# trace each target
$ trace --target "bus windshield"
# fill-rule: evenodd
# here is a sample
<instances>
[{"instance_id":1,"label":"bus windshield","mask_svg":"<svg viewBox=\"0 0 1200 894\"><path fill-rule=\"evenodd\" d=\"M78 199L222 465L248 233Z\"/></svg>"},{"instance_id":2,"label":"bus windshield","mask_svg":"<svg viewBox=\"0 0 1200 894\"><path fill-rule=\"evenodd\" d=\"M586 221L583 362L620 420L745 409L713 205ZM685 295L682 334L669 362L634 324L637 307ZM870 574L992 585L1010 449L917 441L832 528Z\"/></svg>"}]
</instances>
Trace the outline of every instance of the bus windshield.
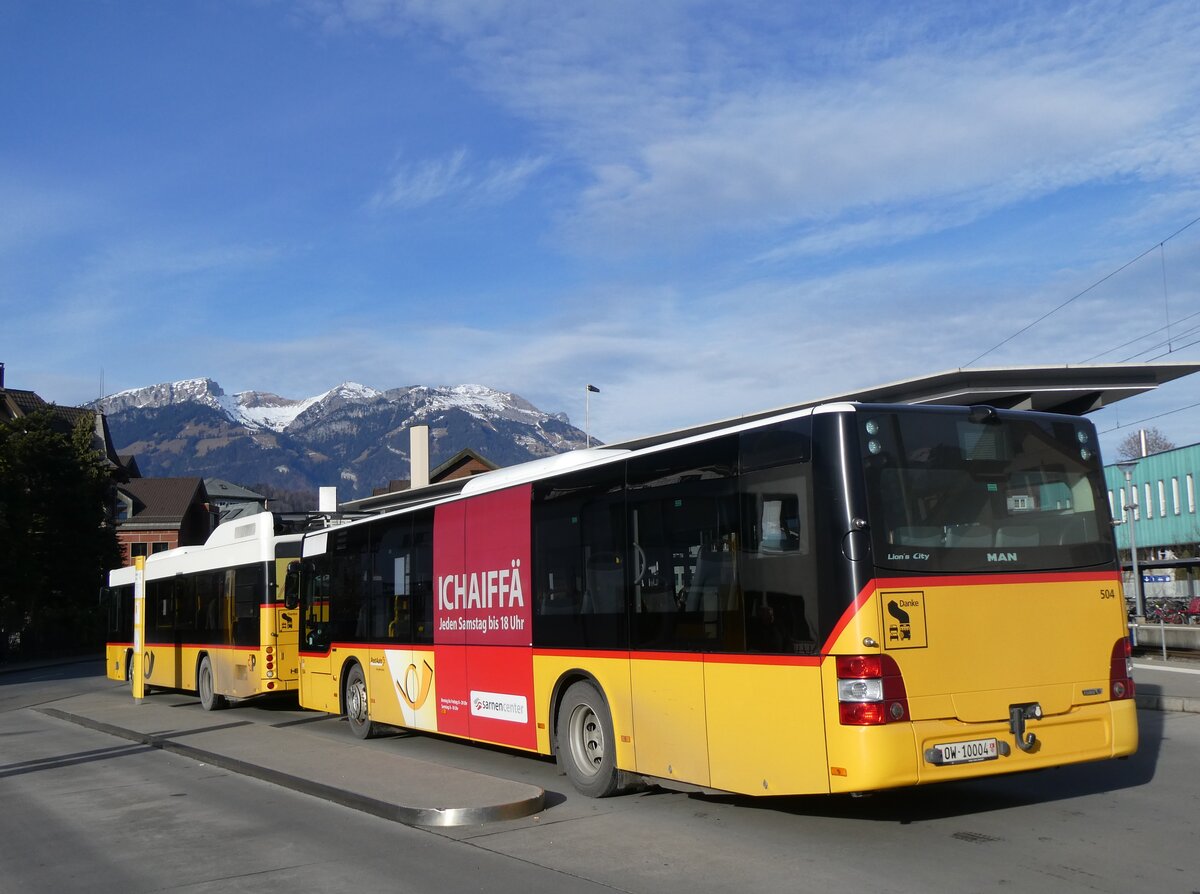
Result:
<instances>
[{"instance_id":1,"label":"bus windshield","mask_svg":"<svg viewBox=\"0 0 1200 894\"><path fill-rule=\"evenodd\" d=\"M1008 413L982 407L913 412L894 408L864 408L860 413L860 444L868 491L875 564L883 568L924 573L1040 571L1113 565L1115 553L1095 432L1090 423L1076 417Z\"/></svg>"}]
</instances>

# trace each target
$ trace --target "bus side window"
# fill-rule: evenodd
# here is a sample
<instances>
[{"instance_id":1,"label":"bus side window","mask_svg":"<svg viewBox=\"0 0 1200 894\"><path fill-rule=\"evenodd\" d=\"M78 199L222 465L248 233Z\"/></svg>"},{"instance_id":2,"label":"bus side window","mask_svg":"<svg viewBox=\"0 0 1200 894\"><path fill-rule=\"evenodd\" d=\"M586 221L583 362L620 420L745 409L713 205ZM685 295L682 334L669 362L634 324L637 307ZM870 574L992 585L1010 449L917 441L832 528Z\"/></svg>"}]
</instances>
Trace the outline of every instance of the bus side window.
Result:
<instances>
[{"instance_id":1,"label":"bus side window","mask_svg":"<svg viewBox=\"0 0 1200 894\"><path fill-rule=\"evenodd\" d=\"M370 613L371 619L369 635L372 641L412 642L412 525L410 516L401 516L375 528L372 536L374 560L374 584L372 588Z\"/></svg>"},{"instance_id":2,"label":"bus side window","mask_svg":"<svg viewBox=\"0 0 1200 894\"><path fill-rule=\"evenodd\" d=\"M418 644L431 644L434 639L434 619L433 542L432 538L433 524L433 509L413 514L413 521L409 570L410 580L410 603L412 618L412 641Z\"/></svg>"},{"instance_id":3,"label":"bus side window","mask_svg":"<svg viewBox=\"0 0 1200 894\"><path fill-rule=\"evenodd\" d=\"M234 575L234 592L232 640L234 645L249 646L257 645L260 638L259 621L261 601L266 599L266 570L264 565L256 564L237 568Z\"/></svg>"},{"instance_id":4,"label":"bus side window","mask_svg":"<svg viewBox=\"0 0 1200 894\"><path fill-rule=\"evenodd\" d=\"M301 563L297 561L288 563L284 585L284 602L285 608L291 610L297 608L300 603L300 573Z\"/></svg>"},{"instance_id":5,"label":"bus side window","mask_svg":"<svg viewBox=\"0 0 1200 894\"><path fill-rule=\"evenodd\" d=\"M817 567L815 558L811 461L810 418L801 418L745 434L741 444L742 549L740 568L748 651L814 655L820 647L815 638L818 628Z\"/></svg>"},{"instance_id":6,"label":"bus side window","mask_svg":"<svg viewBox=\"0 0 1200 894\"><path fill-rule=\"evenodd\" d=\"M535 485L531 510L533 579L534 645L556 647L628 647L628 634L626 616L626 569L623 560L624 505L621 469L606 468L599 472L589 471L570 474Z\"/></svg>"},{"instance_id":7,"label":"bus side window","mask_svg":"<svg viewBox=\"0 0 1200 894\"><path fill-rule=\"evenodd\" d=\"M301 618L303 633L303 643L306 648L314 650L324 650L330 647L329 606L330 576L329 572L330 562L327 554L313 558L302 562L300 591L301 599Z\"/></svg>"},{"instance_id":8,"label":"bus side window","mask_svg":"<svg viewBox=\"0 0 1200 894\"><path fill-rule=\"evenodd\" d=\"M632 580L633 642L636 647L660 649L701 647L721 651L742 651L745 645L738 566L739 514L737 491L737 437L727 437L704 442L662 455L650 455L628 463L629 562Z\"/></svg>"}]
</instances>

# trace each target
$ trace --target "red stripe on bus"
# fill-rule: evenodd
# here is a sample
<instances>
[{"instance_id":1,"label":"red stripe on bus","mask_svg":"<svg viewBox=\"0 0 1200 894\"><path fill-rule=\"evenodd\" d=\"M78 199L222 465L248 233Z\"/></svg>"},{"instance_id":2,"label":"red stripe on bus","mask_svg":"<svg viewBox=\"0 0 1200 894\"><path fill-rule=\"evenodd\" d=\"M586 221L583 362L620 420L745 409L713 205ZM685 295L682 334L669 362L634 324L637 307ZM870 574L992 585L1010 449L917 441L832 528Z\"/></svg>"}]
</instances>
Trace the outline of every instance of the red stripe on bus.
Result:
<instances>
[{"instance_id":1,"label":"red stripe on bus","mask_svg":"<svg viewBox=\"0 0 1200 894\"><path fill-rule=\"evenodd\" d=\"M872 580L862 590L851 605L846 608L823 645L821 651L822 656L828 655L832 645L838 638L854 616L858 613L874 591L876 581Z\"/></svg>"},{"instance_id":2,"label":"red stripe on bus","mask_svg":"<svg viewBox=\"0 0 1200 894\"><path fill-rule=\"evenodd\" d=\"M255 652L263 650L264 646L238 646L221 644L201 643L182 643L177 646L173 643L147 642L145 648L195 649L202 651L230 651Z\"/></svg>"}]
</instances>

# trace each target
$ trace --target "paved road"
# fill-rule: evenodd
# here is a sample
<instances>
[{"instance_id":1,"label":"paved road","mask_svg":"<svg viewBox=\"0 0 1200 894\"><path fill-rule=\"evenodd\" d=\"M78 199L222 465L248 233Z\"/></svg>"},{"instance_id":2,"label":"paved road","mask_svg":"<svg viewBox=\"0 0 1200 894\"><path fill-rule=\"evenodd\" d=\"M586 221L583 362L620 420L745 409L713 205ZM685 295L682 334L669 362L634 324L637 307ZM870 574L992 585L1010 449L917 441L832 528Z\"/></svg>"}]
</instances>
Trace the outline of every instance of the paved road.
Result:
<instances>
[{"instance_id":1,"label":"paved road","mask_svg":"<svg viewBox=\"0 0 1200 894\"><path fill-rule=\"evenodd\" d=\"M480 891L527 894L534 891L725 892L919 892L1007 891L1200 892L1200 852L1196 804L1200 803L1200 714L1141 711L1142 748L1133 759L980 782L910 790L860 799L820 797L761 800L654 791L596 802L576 796L550 762L421 736L397 736L360 744L366 760L377 750L525 782L547 790L547 808L535 817L431 832L415 829L71 724L32 710L33 706L116 686L97 676L41 673L42 679L0 676L0 892L147 891ZM274 706L236 708L222 715L344 741L345 724ZM179 712L195 711L194 698L163 696ZM279 726L307 717L300 727Z\"/></svg>"}]
</instances>

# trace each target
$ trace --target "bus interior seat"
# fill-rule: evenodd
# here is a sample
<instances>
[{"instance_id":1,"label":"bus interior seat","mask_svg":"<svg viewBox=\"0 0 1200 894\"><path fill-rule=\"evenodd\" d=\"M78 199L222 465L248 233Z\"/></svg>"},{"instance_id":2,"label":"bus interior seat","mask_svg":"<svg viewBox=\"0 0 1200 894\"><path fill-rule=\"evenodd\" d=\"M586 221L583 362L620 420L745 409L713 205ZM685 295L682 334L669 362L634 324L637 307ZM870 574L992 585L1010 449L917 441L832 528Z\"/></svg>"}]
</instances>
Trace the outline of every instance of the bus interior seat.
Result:
<instances>
[{"instance_id":1,"label":"bus interior seat","mask_svg":"<svg viewBox=\"0 0 1200 894\"><path fill-rule=\"evenodd\" d=\"M728 597L732 588L734 575L733 552L728 551L714 552L702 552L698 557L684 606L686 611L699 611L714 612L720 609L725 600L720 599L723 593Z\"/></svg>"},{"instance_id":2,"label":"bus interior seat","mask_svg":"<svg viewBox=\"0 0 1200 894\"><path fill-rule=\"evenodd\" d=\"M1040 544L1040 533L1038 528L1030 525L1006 525L998 528L996 532L995 545L999 547L1014 546L1036 546Z\"/></svg>"},{"instance_id":3,"label":"bus interior seat","mask_svg":"<svg viewBox=\"0 0 1200 894\"><path fill-rule=\"evenodd\" d=\"M545 598L542 603L540 613L546 615L557 615L578 614L581 610L581 600L578 592L571 592L555 591ZM583 598L587 598L586 592Z\"/></svg>"},{"instance_id":4,"label":"bus interior seat","mask_svg":"<svg viewBox=\"0 0 1200 894\"><path fill-rule=\"evenodd\" d=\"M948 528L946 538L946 547L988 547L993 545L992 533L990 528L979 525L965 525Z\"/></svg>"},{"instance_id":5,"label":"bus interior seat","mask_svg":"<svg viewBox=\"0 0 1200 894\"><path fill-rule=\"evenodd\" d=\"M608 614L620 613L624 611L624 573L616 554L605 553L592 557L588 562L585 572L587 585L582 600L581 611L585 613Z\"/></svg>"},{"instance_id":6,"label":"bus interior seat","mask_svg":"<svg viewBox=\"0 0 1200 894\"><path fill-rule=\"evenodd\" d=\"M903 545L912 546L939 546L943 544L944 534L942 527L928 526L902 526L893 530L893 544L899 546Z\"/></svg>"}]
</instances>

